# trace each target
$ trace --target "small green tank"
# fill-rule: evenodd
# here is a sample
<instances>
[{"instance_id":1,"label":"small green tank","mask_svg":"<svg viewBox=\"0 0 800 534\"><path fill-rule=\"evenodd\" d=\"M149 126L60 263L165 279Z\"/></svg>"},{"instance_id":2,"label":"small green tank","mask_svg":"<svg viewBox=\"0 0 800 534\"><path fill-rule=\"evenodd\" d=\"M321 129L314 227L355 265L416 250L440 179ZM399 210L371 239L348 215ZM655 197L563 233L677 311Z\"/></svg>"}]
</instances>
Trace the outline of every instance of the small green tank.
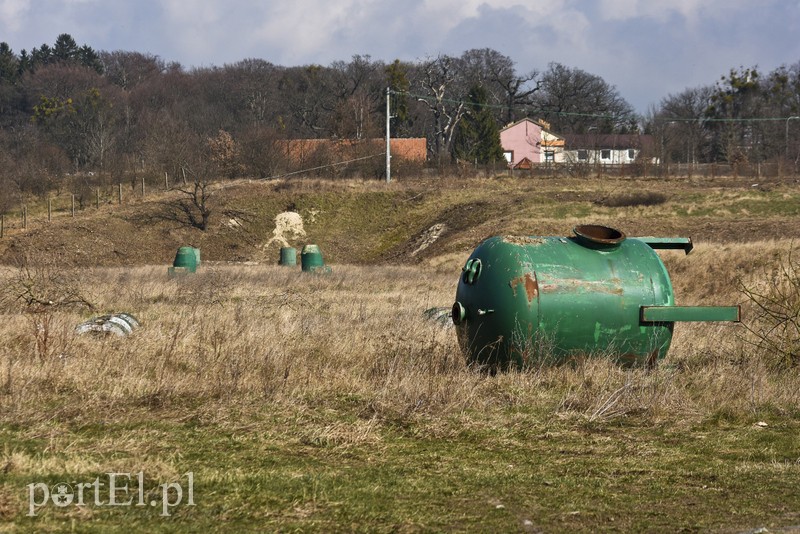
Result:
<instances>
[{"instance_id":1,"label":"small green tank","mask_svg":"<svg viewBox=\"0 0 800 534\"><path fill-rule=\"evenodd\" d=\"M297 266L297 250L293 247L286 246L288 247L281 247L280 252L279 260L279 264L283 266Z\"/></svg>"},{"instance_id":2,"label":"small green tank","mask_svg":"<svg viewBox=\"0 0 800 534\"><path fill-rule=\"evenodd\" d=\"M181 246L177 252L172 267L168 269L168 274L172 276L178 273L195 273L200 261L200 250L190 246Z\"/></svg>"},{"instance_id":3,"label":"small green tank","mask_svg":"<svg viewBox=\"0 0 800 534\"><path fill-rule=\"evenodd\" d=\"M627 365L653 365L668 353L675 321L739 321L739 307L675 307L672 285L665 267L654 249L682 249L688 254L692 247L690 238L628 238L620 230L596 225L584 225L574 228L574 237L492 237L482 242L467 260L458 284L452 315L460 345L470 361L496 370L547 362L557 363L581 354L604 353Z\"/></svg>"},{"instance_id":4,"label":"small green tank","mask_svg":"<svg viewBox=\"0 0 800 534\"><path fill-rule=\"evenodd\" d=\"M324 272L328 270L325 266L323 257L320 248L314 244L306 244L301 251L301 270L307 272Z\"/></svg>"}]
</instances>

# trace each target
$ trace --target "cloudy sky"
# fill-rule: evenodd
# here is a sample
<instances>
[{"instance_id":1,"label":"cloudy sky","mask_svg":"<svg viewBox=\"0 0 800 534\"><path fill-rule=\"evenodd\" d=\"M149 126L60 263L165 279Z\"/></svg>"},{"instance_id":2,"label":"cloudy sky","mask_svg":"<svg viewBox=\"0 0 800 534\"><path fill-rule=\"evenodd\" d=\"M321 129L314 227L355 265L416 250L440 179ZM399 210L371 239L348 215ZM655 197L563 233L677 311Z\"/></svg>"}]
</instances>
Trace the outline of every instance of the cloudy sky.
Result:
<instances>
[{"instance_id":1,"label":"cloudy sky","mask_svg":"<svg viewBox=\"0 0 800 534\"><path fill-rule=\"evenodd\" d=\"M414 61L441 53L455 55L472 48L490 47L514 59L519 72L544 69L553 61L598 75L616 88L641 114L668 94L715 82L732 68L757 66L763 72L800 62L800 0L311 0L0 0L0 41L6 41L15 52L54 42L59 33L70 33L79 44L87 44L97 50L125 50L151 53L188 67L219 66L247 58L261 58L279 65L327 64L359 54L370 54L373 59Z\"/></svg>"}]
</instances>

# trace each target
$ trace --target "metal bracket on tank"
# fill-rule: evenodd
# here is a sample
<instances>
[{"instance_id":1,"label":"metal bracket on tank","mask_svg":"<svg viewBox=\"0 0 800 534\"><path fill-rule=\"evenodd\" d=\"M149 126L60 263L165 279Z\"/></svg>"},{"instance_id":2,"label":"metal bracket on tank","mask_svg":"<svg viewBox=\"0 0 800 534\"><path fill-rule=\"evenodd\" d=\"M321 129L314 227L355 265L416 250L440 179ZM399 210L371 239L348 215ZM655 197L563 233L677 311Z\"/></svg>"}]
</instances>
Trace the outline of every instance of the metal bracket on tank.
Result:
<instances>
[{"instance_id":1,"label":"metal bracket on tank","mask_svg":"<svg viewBox=\"0 0 800 534\"><path fill-rule=\"evenodd\" d=\"M653 249L684 250L687 255L690 253L693 248L693 244L691 238L687 237L666 237L662 238L656 237L638 237L634 238L644 242Z\"/></svg>"}]
</instances>

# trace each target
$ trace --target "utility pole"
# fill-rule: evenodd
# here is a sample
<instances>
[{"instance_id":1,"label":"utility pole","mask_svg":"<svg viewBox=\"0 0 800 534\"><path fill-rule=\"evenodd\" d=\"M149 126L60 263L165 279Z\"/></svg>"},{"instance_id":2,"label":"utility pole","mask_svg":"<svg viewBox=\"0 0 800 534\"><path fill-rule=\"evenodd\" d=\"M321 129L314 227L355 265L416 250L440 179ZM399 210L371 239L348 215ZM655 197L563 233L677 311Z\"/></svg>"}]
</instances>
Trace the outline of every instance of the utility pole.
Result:
<instances>
[{"instance_id":1,"label":"utility pole","mask_svg":"<svg viewBox=\"0 0 800 534\"><path fill-rule=\"evenodd\" d=\"M791 116L786 119L785 142L785 157L788 162L789 156L789 120L796 120L800 119L800 116Z\"/></svg>"},{"instance_id":2,"label":"utility pole","mask_svg":"<svg viewBox=\"0 0 800 534\"><path fill-rule=\"evenodd\" d=\"M388 86L386 89L386 145L385 149L386 159L386 183L391 183L391 160L390 137L390 98L391 90Z\"/></svg>"}]
</instances>

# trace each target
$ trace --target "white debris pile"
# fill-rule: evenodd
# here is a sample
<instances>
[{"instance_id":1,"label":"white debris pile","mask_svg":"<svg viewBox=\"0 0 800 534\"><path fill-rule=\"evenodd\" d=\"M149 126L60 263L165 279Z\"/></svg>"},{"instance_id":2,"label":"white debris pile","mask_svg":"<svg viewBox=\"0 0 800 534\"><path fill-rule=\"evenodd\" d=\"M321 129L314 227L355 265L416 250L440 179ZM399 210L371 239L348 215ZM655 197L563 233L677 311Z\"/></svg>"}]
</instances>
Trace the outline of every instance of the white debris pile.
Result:
<instances>
[{"instance_id":1,"label":"white debris pile","mask_svg":"<svg viewBox=\"0 0 800 534\"><path fill-rule=\"evenodd\" d=\"M266 248L275 243L282 247L286 247L290 246L289 241L305 238L306 236L301 215L297 212L287 211L277 215L275 219L275 228L273 231L273 237L262 246Z\"/></svg>"}]
</instances>

